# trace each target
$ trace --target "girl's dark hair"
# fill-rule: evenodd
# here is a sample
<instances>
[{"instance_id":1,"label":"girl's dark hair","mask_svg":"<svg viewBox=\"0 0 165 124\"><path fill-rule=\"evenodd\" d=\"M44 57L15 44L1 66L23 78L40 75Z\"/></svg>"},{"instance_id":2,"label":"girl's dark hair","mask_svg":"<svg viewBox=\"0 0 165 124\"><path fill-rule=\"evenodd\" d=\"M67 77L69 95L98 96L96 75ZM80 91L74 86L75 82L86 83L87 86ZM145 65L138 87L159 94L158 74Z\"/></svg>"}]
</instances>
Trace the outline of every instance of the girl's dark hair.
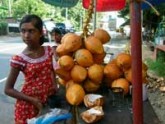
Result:
<instances>
[{"instance_id":1,"label":"girl's dark hair","mask_svg":"<svg viewBox=\"0 0 165 124\"><path fill-rule=\"evenodd\" d=\"M23 23L27 23L32 22L32 23L36 29L37 28L42 34L43 30L43 23L42 19L38 16L33 14L28 14L30 15L25 15L22 19L20 23L19 28L21 28L21 26ZM40 45L42 45L43 44L45 39L43 35L42 36L40 39Z\"/></svg>"}]
</instances>

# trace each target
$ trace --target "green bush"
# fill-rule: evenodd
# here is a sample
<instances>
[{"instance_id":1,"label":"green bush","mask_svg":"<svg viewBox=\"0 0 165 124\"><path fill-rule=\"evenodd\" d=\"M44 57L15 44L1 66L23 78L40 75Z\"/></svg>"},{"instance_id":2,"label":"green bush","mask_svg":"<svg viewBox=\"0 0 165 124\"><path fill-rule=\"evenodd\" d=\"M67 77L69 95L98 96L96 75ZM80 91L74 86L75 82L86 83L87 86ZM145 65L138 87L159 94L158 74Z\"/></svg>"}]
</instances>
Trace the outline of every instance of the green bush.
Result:
<instances>
[{"instance_id":1,"label":"green bush","mask_svg":"<svg viewBox=\"0 0 165 124\"><path fill-rule=\"evenodd\" d=\"M163 51L158 51L157 55L157 59L162 62L165 62L165 52Z\"/></svg>"},{"instance_id":2,"label":"green bush","mask_svg":"<svg viewBox=\"0 0 165 124\"><path fill-rule=\"evenodd\" d=\"M0 35L6 35L7 33L7 23L5 22L0 22Z\"/></svg>"},{"instance_id":3,"label":"green bush","mask_svg":"<svg viewBox=\"0 0 165 124\"><path fill-rule=\"evenodd\" d=\"M163 57L160 58L155 61L151 59L147 59L146 63L149 69L150 70L154 71L158 76L165 77L165 70L164 72L165 68L165 63L164 59L161 58Z\"/></svg>"}]
</instances>

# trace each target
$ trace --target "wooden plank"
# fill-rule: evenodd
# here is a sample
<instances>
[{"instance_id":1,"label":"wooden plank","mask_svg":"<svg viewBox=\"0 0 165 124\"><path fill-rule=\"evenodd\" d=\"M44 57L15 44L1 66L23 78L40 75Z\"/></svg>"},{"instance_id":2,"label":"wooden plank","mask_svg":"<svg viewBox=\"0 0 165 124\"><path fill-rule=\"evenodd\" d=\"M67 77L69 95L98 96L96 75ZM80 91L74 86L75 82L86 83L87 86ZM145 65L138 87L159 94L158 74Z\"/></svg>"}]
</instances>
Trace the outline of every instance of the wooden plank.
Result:
<instances>
[{"instance_id":1,"label":"wooden plank","mask_svg":"<svg viewBox=\"0 0 165 124\"><path fill-rule=\"evenodd\" d=\"M156 60L157 58L158 51L164 51L165 53L165 45L157 45L154 50L153 56L153 60Z\"/></svg>"}]
</instances>

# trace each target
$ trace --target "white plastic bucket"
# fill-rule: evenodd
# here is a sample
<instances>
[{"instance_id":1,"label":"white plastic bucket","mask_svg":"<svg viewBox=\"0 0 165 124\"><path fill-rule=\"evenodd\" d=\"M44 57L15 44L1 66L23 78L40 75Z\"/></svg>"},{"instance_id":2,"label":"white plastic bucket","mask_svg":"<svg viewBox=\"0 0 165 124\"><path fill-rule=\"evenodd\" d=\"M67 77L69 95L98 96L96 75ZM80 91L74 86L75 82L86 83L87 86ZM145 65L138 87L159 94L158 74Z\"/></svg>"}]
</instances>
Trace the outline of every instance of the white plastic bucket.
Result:
<instances>
[{"instance_id":1,"label":"white plastic bucket","mask_svg":"<svg viewBox=\"0 0 165 124\"><path fill-rule=\"evenodd\" d=\"M146 84L144 84L142 85L143 97L143 101L146 101L148 97L147 96L147 88Z\"/></svg>"},{"instance_id":2,"label":"white plastic bucket","mask_svg":"<svg viewBox=\"0 0 165 124\"><path fill-rule=\"evenodd\" d=\"M146 101L148 99L147 94L147 88L146 84L142 84L142 93L143 101ZM130 93L132 96L132 85L130 85Z\"/></svg>"}]
</instances>

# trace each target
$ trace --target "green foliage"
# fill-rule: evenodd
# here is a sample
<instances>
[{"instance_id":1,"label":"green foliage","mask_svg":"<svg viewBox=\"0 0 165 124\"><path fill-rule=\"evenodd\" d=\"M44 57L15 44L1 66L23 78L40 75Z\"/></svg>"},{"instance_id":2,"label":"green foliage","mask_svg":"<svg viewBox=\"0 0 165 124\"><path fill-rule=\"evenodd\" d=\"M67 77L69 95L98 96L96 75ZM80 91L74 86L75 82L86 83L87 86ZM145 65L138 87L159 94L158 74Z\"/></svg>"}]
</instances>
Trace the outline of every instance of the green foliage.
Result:
<instances>
[{"instance_id":1,"label":"green foliage","mask_svg":"<svg viewBox=\"0 0 165 124\"><path fill-rule=\"evenodd\" d=\"M0 3L0 19L2 19L6 17L7 14L8 16L8 6L7 2L9 1L5 0L1 2Z\"/></svg>"},{"instance_id":2,"label":"green foliage","mask_svg":"<svg viewBox=\"0 0 165 124\"><path fill-rule=\"evenodd\" d=\"M53 10L53 6L52 8L51 6L46 4L40 0L16 0L18 1L14 2L12 6L13 14L14 17L20 18L26 14L36 14L40 16L41 17L45 17L50 16L50 18L52 13L50 12Z\"/></svg>"},{"instance_id":3,"label":"green foliage","mask_svg":"<svg viewBox=\"0 0 165 124\"><path fill-rule=\"evenodd\" d=\"M7 23L2 21L2 23L0 20L0 35L6 35L7 33Z\"/></svg>"},{"instance_id":4,"label":"green foliage","mask_svg":"<svg viewBox=\"0 0 165 124\"><path fill-rule=\"evenodd\" d=\"M82 30L83 23L86 19L85 12L87 11L83 8L82 1L83 0L79 0L76 6L68 8L55 6L48 4L47 4L41 0L11 0L11 11L12 17L18 20L24 16L26 14L35 14L39 16L44 20L45 19L52 19L56 22L64 22L67 20L69 20L76 30ZM2 14L0 10L0 17L3 15L4 18L9 16L9 11L7 11L5 10ZM8 0L4 0L4 4L7 8L8 6ZM97 16L97 20L99 21L99 17L100 18L103 16ZM98 15L98 14L102 15L99 13L96 14Z\"/></svg>"},{"instance_id":5,"label":"green foliage","mask_svg":"<svg viewBox=\"0 0 165 124\"><path fill-rule=\"evenodd\" d=\"M17 18L20 18L26 14L36 14L43 18L44 19L52 18L55 22L62 22L66 21L66 19L70 20L72 24L77 30L79 26L80 28L80 21L82 17L83 19L83 14L84 10L82 6L82 1L79 1L76 6L69 8L68 9L63 7L63 8L56 6L52 6L54 5L47 4L41 0L16 0L12 5L12 15Z\"/></svg>"},{"instance_id":6,"label":"green foliage","mask_svg":"<svg viewBox=\"0 0 165 124\"><path fill-rule=\"evenodd\" d=\"M158 53L157 58L157 59L162 62L165 62L165 52L163 51L158 51L157 55Z\"/></svg>"},{"instance_id":7,"label":"green foliage","mask_svg":"<svg viewBox=\"0 0 165 124\"><path fill-rule=\"evenodd\" d=\"M123 10L119 11L119 15L118 16L123 18L127 21L130 17L129 16L129 4L127 3Z\"/></svg>"},{"instance_id":8,"label":"green foliage","mask_svg":"<svg viewBox=\"0 0 165 124\"><path fill-rule=\"evenodd\" d=\"M153 30L153 32L155 32L158 25L161 21L164 15L165 11L164 9L165 3L161 4L156 6L155 5L156 11L157 9L160 14L160 16L156 15L154 11L152 10L154 9L148 9L143 11L143 24L146 28L146 30Z\"/></svg>"},{"instance_id":9,"label":"green foliage","mask_svg":"<svg viewBox=\"0 0 165 124\"><path fill-rule=\"evenodd\" d=\"M155 61L151 59L148 59L146 60L149 70L155 71L154 72L159 76L165 77L165 70L164 72L165 68L165 61L164 61L161 59L159 59Z\"/></svg>"},{"instance_id":10,"label":"green foliage","mask_svg":"<svg viewBox=\"0 0 165 124\"><path fill-rule=\"evenodd\" d=\"M162 19L165 14L165 8L164 10L165 3L161 3L163 4L160 4L156 6L155 5L156 11L157 9L160 14L160 16L157 16L152 8L150 8L143 10L143 18L142 16L143 21L143 25L146 29L146 30L155 32L156 27L157 29L158 24ZM130 17L130 12L129 3L127 3L125 8L118 13L120 14L119 17L121 17L125 19L125 21L129 21Z\"/></svg>"},{"instance_id":11,"label":"green foliage","mask_svg":"<svg viewBox=\"0 0 165 124\"><path fill-rule=\"evenodd\" d=\"M81 27L82 22L80 21L84 19L84 15L83 17L84 13L84 9L82 5L82 1L79 1L75 7L70 8L68 13L69 17L69 21L70 19L71 21L77 30L78 30L79 27Z\"/></svg>"}]
</instances>

